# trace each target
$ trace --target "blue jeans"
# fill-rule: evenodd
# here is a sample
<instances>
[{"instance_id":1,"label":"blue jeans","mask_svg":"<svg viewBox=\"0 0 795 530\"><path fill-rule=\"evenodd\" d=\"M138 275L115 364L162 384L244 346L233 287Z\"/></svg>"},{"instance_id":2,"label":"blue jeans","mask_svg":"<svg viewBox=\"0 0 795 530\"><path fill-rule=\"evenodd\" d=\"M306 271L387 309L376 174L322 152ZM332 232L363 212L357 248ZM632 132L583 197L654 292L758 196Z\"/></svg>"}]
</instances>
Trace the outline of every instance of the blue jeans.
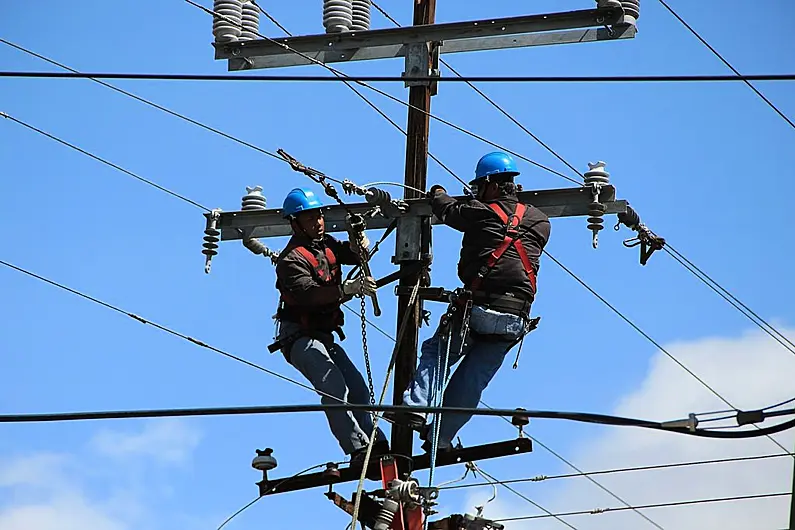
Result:
<instances>
[{"instance_id":1,"label":"blue jeans","mask_svg":"<svg viewBox=\"0 0 795 530\"><path fill-rule=\"evenodd\" d=\"M461 361L448 382L443 399L443 406L471 408L477 407L482 394L502 364L506 355L527 331L526 318L473 306L470 321L470 327L461 345L462 321L452 322L447 376L454 365ZM415 377L403 395L403 403L408 406L429 406L431 388L437 369L437 360L447 352L441 329L437 328L433 336L422 343L421 354ZM449 447L458 431L471 419L472 414L456 413L442 414L439 439L439 448Z\"/></svg>"},{"instance_id":2,"label":"blue jeans","mask_svg":"<svg viewBox=\"0 0 795 530\"><path fill-rule=\"evenodd\" d=\"M341 400L355 404L369 404L369 391L360 372L351 361L342 347L334 342L332 334L316 333L316 337L302 336L295 341L289 351L289 361L312 385L318 391L335 397L336 399L321 394L321 404L339 404ZM327 411L326 416L331 430L345 454L350 454L359 449L366 448L373 430L372 416L367 411ZM279 331L279 337L286 337L300 330L299 325L283 321ZM385 435L379 428L376 435L376 441L386 441Z\"/></svg>"}]
</instances>

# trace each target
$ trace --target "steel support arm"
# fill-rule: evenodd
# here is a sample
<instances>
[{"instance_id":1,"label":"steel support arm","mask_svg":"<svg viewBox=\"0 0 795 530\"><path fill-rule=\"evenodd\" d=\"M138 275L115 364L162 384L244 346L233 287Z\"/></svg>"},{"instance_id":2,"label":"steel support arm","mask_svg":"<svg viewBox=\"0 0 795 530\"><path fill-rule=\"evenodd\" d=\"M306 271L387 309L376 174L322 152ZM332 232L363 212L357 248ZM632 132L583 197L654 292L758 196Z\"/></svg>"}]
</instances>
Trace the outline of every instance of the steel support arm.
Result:
<instances>
[{"instance_id":1,"label":"steel support arm","mask_svg":"<svg viewBox=\"0 0 795 530\"><path fill-rule=\"evenodd\" d=\"M518 438L513 440L442 452L437 455L436 467L445 466L472 461L477 461L532 452L532 441L528 438ZM354 481L360 478L361 468L349 468L339 469L339 477L335 478L321 472L297 476L293 478L271 479L257 483L261 495L270 495ZM430 457L427 453L413 457L413 470L421 470L430 468ZM381 462L377 459L372 459L368 467L372 471L378 470Z\"/></svg>"},{"instance_id":2,"label":"steel support arm","mask_svg":"<svg viewBox=\"0 0 795 530\"><path fill-rule=\"evenodd\" d=\"M267 68L314 64L310 60L295 53L299 52L324 63L374 59L405 55L406 45L418 43L436 42L443 43L440 53L452 53L505 47L504 37L585 28L598 28L618 24L623 19L623 10L618 6L593 9L493 19L414 26L334 34L321 34L272 39L262 39L225 43L215 43L215 59L230 59L229 69ZM590 33L578 36L591 41L611 38L634 37L634 32L627 33L622 26L616 33ZM555 42L529 40L520 44L521 37L517 37L509 47L551 44ZM568 35L562 34L552 40L563 42L576 42L577 34ZM504 38L497 44L489 42L493 38Z\"/></svg>"},{"instance_id":3,"label":"steel support arm","mask_svg":"<svg viewBox=\"0 0 795 530\"><path fill-rule=\"evenodd\" d=\"M280 209L221 212L218 221L218 227L221 231L221 240L233 240L242 239L244 232L255 238L288 236L292 233L289 222L282 218ZM587 216L591 200L590 189L584 187L555 189L522 192L518 194L521 202L535 206L550 217ZM606 205L605 215L623 213L627 211L627 201L617 200L615 189L612 185L604 185L599 196L600 202ZM345 219L346 210L337 204L324 208L327 233L346 231ZM439 220L432 216L431 208L428 199L408 199L409 209L403 216L431 217L433 224L439 224ZM384 217L377 217L367 220L367 229L385 229L392 220ZM373 207L366 203L353 203L347 207L353 212L361 214Z\"/></svg>"}]
</instances>

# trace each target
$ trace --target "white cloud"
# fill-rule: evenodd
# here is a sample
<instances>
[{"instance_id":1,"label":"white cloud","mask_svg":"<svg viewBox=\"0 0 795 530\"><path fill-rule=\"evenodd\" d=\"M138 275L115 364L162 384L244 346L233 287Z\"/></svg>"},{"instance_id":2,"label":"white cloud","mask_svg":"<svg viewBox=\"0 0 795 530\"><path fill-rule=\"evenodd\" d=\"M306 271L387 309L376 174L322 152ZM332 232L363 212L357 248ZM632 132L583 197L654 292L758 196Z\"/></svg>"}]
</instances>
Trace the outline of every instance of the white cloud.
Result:
<instances>
[{"instance_id":1,"label":"white cloud","mask_svg":"<svg viewBox=\"0 0 795 530\"><path fill-rule=\"evenodd\" d=\"M743 409L763 407L795 396L795 357L759 331L734 339L709 339L669 345L669 351L737 407ZM791 491L793 460L785 457L767 460L619 474L595 477L603 484L633 505L652 504L693 499ZM705 439L631 428L610 428L601 438L587 440L579 453L567 456L582 469L591 470L675 462L777 453L783 451L768 439L724 440ZM624 397L613 412L618 415L659 420L686 417L688 412L701 412L726 408L724 404L668 358L661 353L653 358L647 377L636 391ZM774 530L787 527L790 499L783 498L730 502L683 507L650 509L643 512L666 529ZM519 489L551 511L560 512L620 506L619 502L583 478L575 478L548 494L540 484L520 485ZM566 520L579 529L635 530L654 527L632 511L609 514L575 516ZM490 504L485 515L491 518L527 515L538 512L503 489L497 503ZM565 528L559 521L545 520L506 523L509 530ZM795 433L788 431L775 437L790 452L795 448ZM782 330L790 336L795 336L792 330ZM479 501L485 492L472 498ZM777 420L768 420L763 427Z\"/></svg>"},{"instance_id":2,"label":"white cloud","mask_svg":"<svg viewBox=\"0 0 795 530\"><path fill-rule=\"evenodd\" d=\"M186 461L198 444L201 437L198 431L185 422L170 420L156 420L147 424L142 432L137 433L108 430L102 430L95 437L92 442L95 449L103 455L119 458L129 458L139 456L148 457L163 463L182 463Z\"/></svg>"},{"instance_id":3,"label":"white cloud","mask_svg":"<svg viewBox=\"0 0 795 530\"><path fill-rule=\"evenodd\" d=\"M0 460L0 530L121 530L158 527L165 518L152 508L163 486L151 478L152 464L161 465L187 462L200 439L200 434L194 427L182 422L163 420L145 425L136 432L103 430L87 443L88 452L83 454L58 454L44 453L24 454ZM125 471L119 472L118 458L124 459ZM143 484L133 476L145 476Z\"/></svg>"}]
</instances>

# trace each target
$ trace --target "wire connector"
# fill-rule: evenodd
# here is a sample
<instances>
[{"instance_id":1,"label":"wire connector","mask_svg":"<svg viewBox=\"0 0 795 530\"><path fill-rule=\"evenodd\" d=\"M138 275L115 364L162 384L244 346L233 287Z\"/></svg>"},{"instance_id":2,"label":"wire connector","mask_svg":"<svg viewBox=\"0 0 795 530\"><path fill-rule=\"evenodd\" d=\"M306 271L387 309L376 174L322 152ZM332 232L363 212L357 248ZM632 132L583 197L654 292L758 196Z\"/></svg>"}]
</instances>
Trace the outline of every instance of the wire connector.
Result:
<instances>
[{"instance_id":1,"label":"wire connector","mask_svg":"<svg viewBox=\"0 0 795 530\"><path fill-rule=\"evenodd\" d=\"M665 244L665 239L656 235L647 227L642 223L640 217L637 213L631 206L627 206L627 212L618 214L618 220L614 228L617 232L620 228L620 225L623 224L632 230L638 233L637 237L626 239L623 243L625 247L630 248L640 245L640 263L643 267L655 251L663 249Z\"/></svg>"},{"instance_id":2,"label":"wire connector","mask_svg":"<svg viewBox=\"0 0 795 530\"><path fill-rule=\"evenodd\" d=\"M696 432L699 421L695 413L690 413L687 419L676 420L664 422L660 423L663 428L674 429L686 429L692 433Z\"/></svg>"}]
</instances>

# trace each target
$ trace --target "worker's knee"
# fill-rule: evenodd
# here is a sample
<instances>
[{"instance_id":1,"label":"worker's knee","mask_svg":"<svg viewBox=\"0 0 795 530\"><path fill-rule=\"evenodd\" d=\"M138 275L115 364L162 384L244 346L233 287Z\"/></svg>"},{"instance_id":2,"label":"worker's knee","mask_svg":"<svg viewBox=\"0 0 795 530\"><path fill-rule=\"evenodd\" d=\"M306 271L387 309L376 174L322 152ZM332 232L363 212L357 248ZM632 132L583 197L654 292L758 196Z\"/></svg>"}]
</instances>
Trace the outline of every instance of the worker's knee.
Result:
<instances>
[{"instance_id":1,"label":"worker's knee","mask_svg":"<svg viewBox=\"0 0 795 530\"><path fill-rule=\"evenodd\" d=\"M313 386L319 391L323 393L322 402L338 403L338 400L347 401L348 395L348 389L343 375L337 366L331 363L322 374L318 373L316 378L313 381Z\"/></svg>"}]
</instances>

